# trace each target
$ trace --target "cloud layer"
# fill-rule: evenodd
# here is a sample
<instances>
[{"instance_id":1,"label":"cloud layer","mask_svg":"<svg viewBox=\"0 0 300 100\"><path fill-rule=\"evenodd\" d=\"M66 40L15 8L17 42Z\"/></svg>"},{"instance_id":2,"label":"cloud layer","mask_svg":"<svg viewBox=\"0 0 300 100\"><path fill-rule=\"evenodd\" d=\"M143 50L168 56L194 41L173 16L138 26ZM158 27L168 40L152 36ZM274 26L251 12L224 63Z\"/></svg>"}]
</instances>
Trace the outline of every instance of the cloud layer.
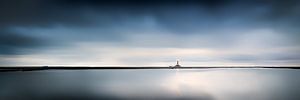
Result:
<instances>
[{"instance_id":1,"label":"cloud layer","mask_svg":"<svg viewBox=\"0 0 300 100\"><path fill-rule=\"evenodd\" d=\"M244 1L228 0L202 0L198 1L192 0L165 0L161 1L139 0L116 0L112 1L82 0L46 0L42 1L38 0L21 1L15 0L0 1L1 12L0 23L0 65L125 65L169 65L175 58L183 59L186 65L299 65L300 36L299 32L300 2L297 0L279 1L275 0Z\"/></svg>"}]
</instances>

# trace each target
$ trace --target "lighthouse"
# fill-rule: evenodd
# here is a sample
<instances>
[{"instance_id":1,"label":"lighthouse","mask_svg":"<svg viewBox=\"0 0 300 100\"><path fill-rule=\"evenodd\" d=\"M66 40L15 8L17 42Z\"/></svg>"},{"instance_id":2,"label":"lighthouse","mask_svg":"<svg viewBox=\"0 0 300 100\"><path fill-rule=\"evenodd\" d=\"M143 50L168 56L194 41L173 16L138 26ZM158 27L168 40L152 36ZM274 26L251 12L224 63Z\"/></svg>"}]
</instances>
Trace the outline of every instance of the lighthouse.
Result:
<instances>
[{"instance_id":1,"label":"lighthouse","mask_svg":"<svg viewBox=\"0 0 300 100\"><path fill-rule=\"evenodd\" d=\"M179 59L178 61L177 59L176 64L174 67L177 68L182 66L179 64Z\"/></svg>"},{"instance_id":2,"label":"lighthouse","mask_svg":"<svg viewBox=\"0 0 300 100\"><path fill-rule=\"evenodd\" d=\"M176 63L176 65L174 66L168 66L173 69L174 68L178 68L182 66L179 64L179 60L177 58Z\"/></svg>"}]
</instances>

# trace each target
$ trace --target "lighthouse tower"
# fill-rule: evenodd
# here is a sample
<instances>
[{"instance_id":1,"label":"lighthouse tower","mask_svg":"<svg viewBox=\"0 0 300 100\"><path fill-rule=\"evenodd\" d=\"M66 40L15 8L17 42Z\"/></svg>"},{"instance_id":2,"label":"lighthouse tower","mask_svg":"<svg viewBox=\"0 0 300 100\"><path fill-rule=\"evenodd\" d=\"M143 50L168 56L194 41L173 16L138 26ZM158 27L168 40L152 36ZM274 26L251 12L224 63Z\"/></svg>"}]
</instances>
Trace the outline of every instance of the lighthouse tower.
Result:
<instances>
[{"instance_id":1,"label":"lighthouse tower","mask_svg":"<svg viewBox=\"0 0 300 100\"><path fill-rule=\"evenodd\" d=\"M181 65L179 65L179 59L178 61L177 59L176 64L174 67L176 68L177 67L181 67Z\"/></svg>"}]
</instances>

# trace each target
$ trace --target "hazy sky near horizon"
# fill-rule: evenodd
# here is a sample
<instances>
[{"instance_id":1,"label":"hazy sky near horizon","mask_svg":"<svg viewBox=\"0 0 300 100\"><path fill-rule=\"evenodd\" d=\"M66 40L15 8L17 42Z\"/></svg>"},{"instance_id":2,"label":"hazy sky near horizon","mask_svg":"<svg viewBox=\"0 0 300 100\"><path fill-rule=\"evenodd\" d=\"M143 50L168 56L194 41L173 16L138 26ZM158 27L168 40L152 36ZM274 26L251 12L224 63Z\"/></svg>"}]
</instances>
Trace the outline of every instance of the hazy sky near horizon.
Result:
<instances>
[{"instance_id":1,"label":"hazy sky near horizon","mask_svg":"<svg viewBox=\"0 0 300 100\"><path fill-rule=\"evenodd\" d=\"M166 66L175 64L176 59L182 60L182 65L191 66L227 66L232 65L236 66L251 65L268 65L277 66L300 65L300 0L0 0L0 65L57 65L110 66Z\"/></svg>"}]
</instances>

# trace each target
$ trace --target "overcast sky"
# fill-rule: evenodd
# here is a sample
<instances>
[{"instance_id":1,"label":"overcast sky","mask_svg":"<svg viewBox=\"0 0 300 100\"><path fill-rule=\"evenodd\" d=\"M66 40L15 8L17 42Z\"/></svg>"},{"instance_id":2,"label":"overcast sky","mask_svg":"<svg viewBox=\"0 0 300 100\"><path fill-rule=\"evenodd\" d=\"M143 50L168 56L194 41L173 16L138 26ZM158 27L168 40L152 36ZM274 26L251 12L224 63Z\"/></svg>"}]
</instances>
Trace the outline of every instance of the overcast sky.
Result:
<instances>
[{"instance_id":1,"label":"overcast sky","mask_svg":"<svg viewBox=\"0 0 300 100\"><path fill-rule=\"evenodd\" d=\"M1 0L0 3L0 65L71 65L94 66L166 66L175 64L176 59L181 59L182 65L189 66L258 66L262 65L267 66L292 66L300 65L300 0L250 0L204 0L200 1L180 0L103 0Z\"/></svg>"}]
</instances>

